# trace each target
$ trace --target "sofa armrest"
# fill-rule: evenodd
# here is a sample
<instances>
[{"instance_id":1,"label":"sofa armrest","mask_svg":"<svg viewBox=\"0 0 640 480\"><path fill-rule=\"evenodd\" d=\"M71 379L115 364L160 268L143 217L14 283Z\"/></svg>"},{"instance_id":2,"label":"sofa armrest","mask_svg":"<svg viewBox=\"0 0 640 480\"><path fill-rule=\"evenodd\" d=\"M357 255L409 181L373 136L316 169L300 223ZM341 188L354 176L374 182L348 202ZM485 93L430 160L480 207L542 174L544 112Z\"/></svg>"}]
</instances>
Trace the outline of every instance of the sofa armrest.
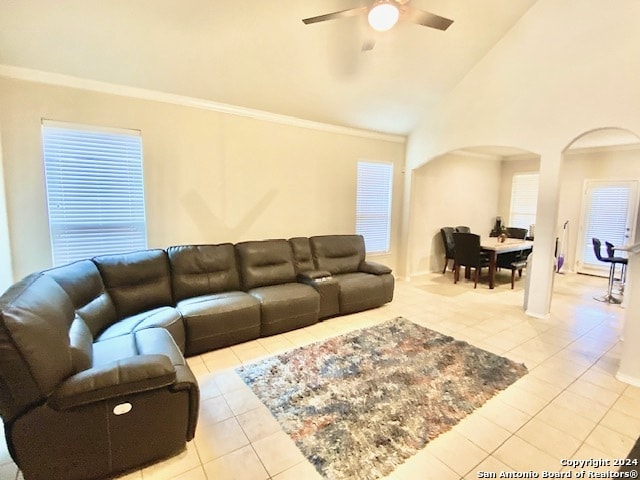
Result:
<instances>
[{"instance_id":1,"label":"sofa armrest","mask_svg":"<svg viewBox=\"0 0 640 480\"><path fill-rule=\"evenodd\" d=\"M331 277L331 272L324 270L310 270L301 272L296 276L299 282L307 283L321 279Z\"/></svg>"},{"instance_id":2,"label":"sofa armrest","mask_svg":"<svg viewBox=\"0 0 640 480\"><path fill-rule=\"evenodd\" d=\"M388 274L392 272L390 268L385 265L379 263L367 261L362 261L359 266L359 271L364 273L368 273L377 275Z\"/></svg>"},{"instance_id":3,"label":"sofa armrest","mask_svg":"<svg viewBox=\"0 0 640 480\"><path fill-rule=\"evenodd\" d=\"M175 365L176 375L176 380L170 387L171 391L175 392L180 391L187 391L189 395L189 422L188 424L186 440L189 441L194 438L199 414L200 396L199 387L196 379L188 365Z\"/></svg>"},{"instance_id":4,"label":"sofa armrest","mask_svg":"<svg viewBox=\"0 0 640 480\"><path fill-rule=\"evenodd\" d=\"M101 366L82 371L68 378L54 391L49 401L52 408L59 410L67 409L124 395L152 390L173 384L176 379L176 371L169 358L163 355L142 355L117 361Z\"/></svg>"}]
</instances>

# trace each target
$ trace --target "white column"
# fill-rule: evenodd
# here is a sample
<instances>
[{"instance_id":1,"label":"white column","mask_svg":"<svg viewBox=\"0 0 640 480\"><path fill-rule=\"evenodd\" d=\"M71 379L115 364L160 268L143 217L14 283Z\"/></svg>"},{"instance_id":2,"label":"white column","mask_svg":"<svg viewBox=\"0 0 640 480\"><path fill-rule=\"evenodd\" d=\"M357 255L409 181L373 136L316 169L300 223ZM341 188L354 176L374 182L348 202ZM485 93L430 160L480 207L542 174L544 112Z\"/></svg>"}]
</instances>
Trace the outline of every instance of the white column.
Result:
<instances>
[{"instance_id":1,"label":"white column","mask_svg":"<svg viewBox=\"0 0 640 480\"><path fill-rule=\"evenodd\" d=\"M616 377L622 381L636 386L640 386L640 348L637 347L640 345L640 244L636 244L628 249L629 256L626 281L624 292L626 306L625 311L625 320L622 351L620 365Z\"/></svg>"},{"instance_id":2,"label":"white column","mask_svg":"<svg viewBox=\"0 0 640 480\"><path fill-rule=\"evenodd\" d=\"M14 282L11 256L11 252L7 210L5 189L3 163L1 135L0 138L0 294Z\"/></svg>"},{"instance_id":3,"label":"white column","mask_svg":"<svg viewBox=\"0 0 640 480\"><path fill-rule=\"evenodd\" d=\"M539 184L535 230L535 237L531 269L526 275L530 275L526 314L538 318L545 318L549 316L554 275L554 260L557 232L557 221L561 171L562 167L562 155L558 153L548 153L541 156L540 161Z\"/></svg>"}]
</instances>

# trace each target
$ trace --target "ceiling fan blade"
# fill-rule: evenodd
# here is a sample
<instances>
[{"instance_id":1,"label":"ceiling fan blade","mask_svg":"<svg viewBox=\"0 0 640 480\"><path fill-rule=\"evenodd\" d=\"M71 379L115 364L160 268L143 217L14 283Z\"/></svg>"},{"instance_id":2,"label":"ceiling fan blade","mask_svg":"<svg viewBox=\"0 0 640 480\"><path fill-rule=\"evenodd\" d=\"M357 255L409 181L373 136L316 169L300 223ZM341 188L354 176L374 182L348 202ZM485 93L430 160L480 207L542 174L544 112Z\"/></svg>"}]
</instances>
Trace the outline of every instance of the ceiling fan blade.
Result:
<instances>
[{"instance_id":1,"label":"ceiling fan blade","mask_svg":"<svg viewBox=\"0 0 640 480\"><path fill-rule=\"evenodd\" d=\"M453 20L428 12L406 6L403 19L417 24L433 28L444 31L453 23Z\"/></svg>"},{"instance_id":2,"label":"ceiling fan blade","mask_svg":"<svg viewBox=\"0 0 640 480\"><path fill-rule=\"evenodd\" d=\"M340 18L355 16L366 13L368 10L368 6L364 6L351 9L340 11L318 16L314 17L307 18L302 20L306 25L335 19Z\"/></svg>"}]
</instances>

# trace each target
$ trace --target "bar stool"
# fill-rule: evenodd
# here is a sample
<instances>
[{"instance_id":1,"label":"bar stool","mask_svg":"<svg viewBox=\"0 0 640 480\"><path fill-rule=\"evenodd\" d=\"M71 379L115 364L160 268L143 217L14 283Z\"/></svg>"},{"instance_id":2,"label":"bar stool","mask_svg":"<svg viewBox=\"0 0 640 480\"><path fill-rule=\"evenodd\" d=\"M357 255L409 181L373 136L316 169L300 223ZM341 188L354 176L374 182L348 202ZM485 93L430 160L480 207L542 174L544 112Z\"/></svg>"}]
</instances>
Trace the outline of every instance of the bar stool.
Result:
<instances>
[{"instance_id":1,"label":"bar stool","mask_svg":"<svg viewBox=\"0 0 640 480\"><path fill-rule=\"evenodd\" d=\"M613 272L613 281L615 284L615 273L616 265L621 265L621 270L620 277L618 293L623 294L624 290L624 286L626 282L626 274L628 259L624 257L615 256L615 246L606 240L605 244L609 260L612 262Z\"/></svg>"},{"instance_id":2,"label":"bar stool","mask_svg":"<svg viewBox=\"0 0 640 480\"><path fill-rule=\"evenodd\" d=\"M608 257L604 259L601 255L601 241L597 238L593 237L592 240L595 255L598 260L602 262L610 264L609 274L608 287L606 294L602 296L598 297L594 297L595 300L608 303L619 304L621 303L621 300L613 296L612 292L613 288L613 277L615 270L614 262Z\"/></svg>"}]
</instances>

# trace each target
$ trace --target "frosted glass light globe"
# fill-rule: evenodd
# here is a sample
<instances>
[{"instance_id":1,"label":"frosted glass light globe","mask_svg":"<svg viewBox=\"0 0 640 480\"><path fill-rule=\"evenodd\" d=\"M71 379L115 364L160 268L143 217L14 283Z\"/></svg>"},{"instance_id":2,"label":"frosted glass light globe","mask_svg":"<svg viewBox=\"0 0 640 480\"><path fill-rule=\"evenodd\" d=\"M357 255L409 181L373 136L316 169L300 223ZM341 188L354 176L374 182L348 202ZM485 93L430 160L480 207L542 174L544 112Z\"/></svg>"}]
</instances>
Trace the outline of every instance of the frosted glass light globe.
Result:
<instances>
[{"instance_id":1,"label":"frosted glass light globe","mask_svg":"<svg viewBox=\"0 0 640 480\"><path fill-rule=\"evenodd\" d=\"M368 15L368 22L373 29L377 31L385 31L391 29L397 22L399 18L399 11L396 5L385 2L383 3L379 3L371 9Z\"/></svg>"}]
</instances>

